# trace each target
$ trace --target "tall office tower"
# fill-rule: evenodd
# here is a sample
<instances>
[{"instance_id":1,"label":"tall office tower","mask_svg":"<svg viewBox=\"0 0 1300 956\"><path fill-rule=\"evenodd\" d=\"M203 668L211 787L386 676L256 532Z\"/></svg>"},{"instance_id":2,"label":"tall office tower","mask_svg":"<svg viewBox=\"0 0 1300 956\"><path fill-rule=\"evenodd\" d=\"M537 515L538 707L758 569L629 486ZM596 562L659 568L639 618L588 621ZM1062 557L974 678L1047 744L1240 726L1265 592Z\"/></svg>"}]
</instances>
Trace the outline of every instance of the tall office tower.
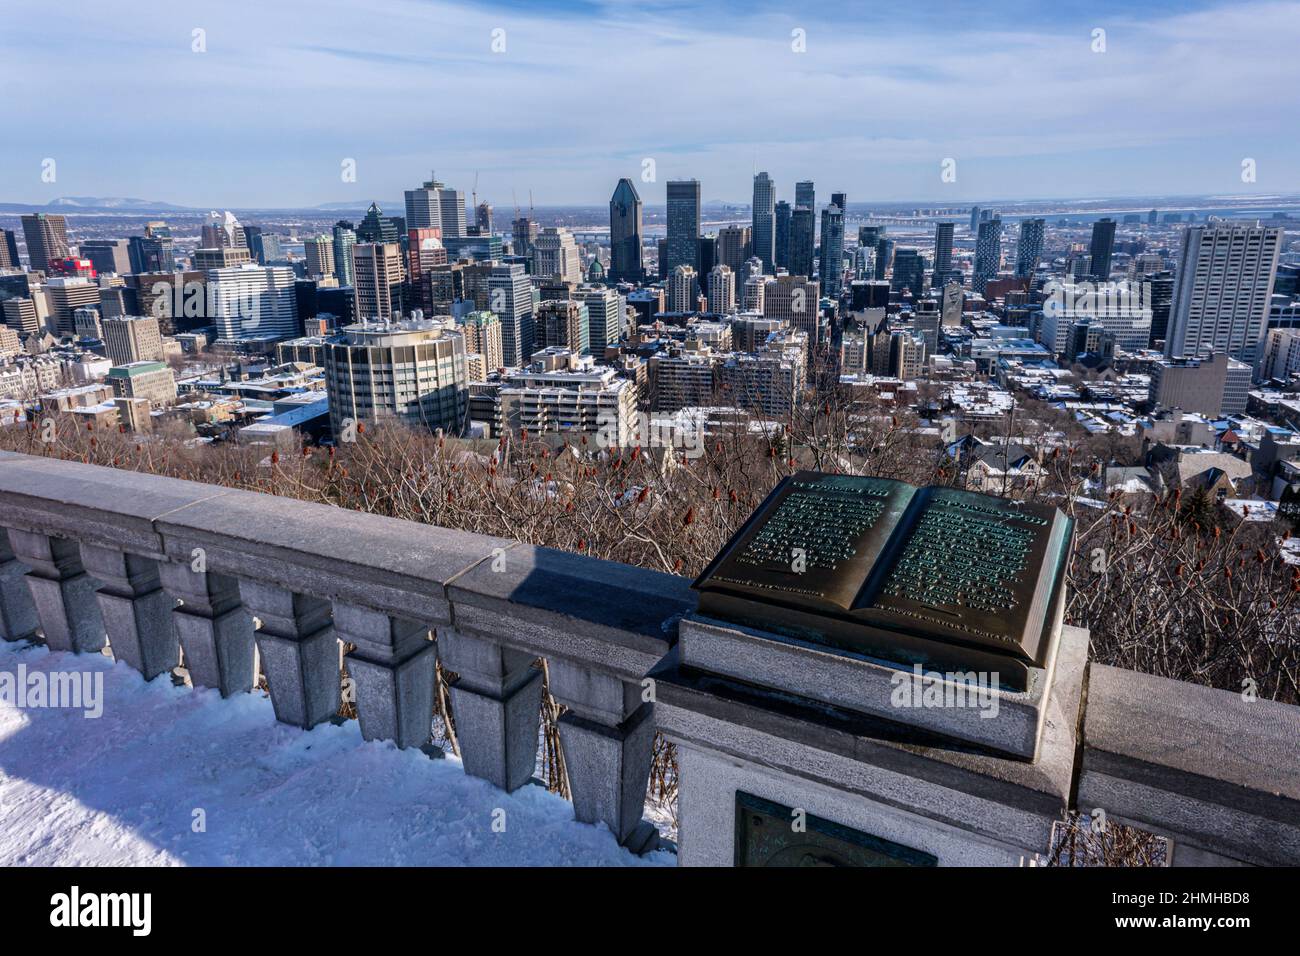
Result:
<instances>
[{"instance_id":1,"label":"tall office tower","mask_svg":"<svg viewBox=\"0 0 1300 956\"><path fill-rule=\"evenodd\" d=\"M332 238L323 235L304 239L304 252L308 276L327 276L336 275L336 266L334 258L334 242Z\"/></svg>"},{"instance_id":2,"label":"tall office tower","mask_svg":"<svg viewBox=\"0 0 1300 956\"><path fill-rule=\"evenodd\" d=\"M536 319L537 342L535 352L550 348L562 348L578 354L588 353L590 348L588 333L589 316L583 303L575 300L556 299L542 302L538 308Z\"/></svg>"},{"instance_id":3,"label":"tall office tower","mask_svg":"<svg viewBox=\"0 0 1300 956\"><path fill-rule=\"evenodd\" d=\"M936 222L935 239L934 272L939 281L952 270L952 252L955 223L951 222Z\"/></svg>"},{"instance_id":4,"label":"tall office tower","mask_svg":"<svg viewBox=\"0 0 1300 956\"><path fill-rule=\"evenodd\" d=\"M667 185L667 226L666 261L661 270L670 275L677 266L686 265L695 270L698 265L698 239L700 234L701 212L701 187L699 181L693 180L669 181Z\"/></svg>"},{"instance_id":5,"label":"tall office tower","mask_svg":"<svg viewBox=\"0 0 1300 956\"><path fill-rule=\"evenodd\" d=\"M325 375L332 428L337 438L349 421L371 423L393 417L408 424L460 434L468 407L468 376L464 336L449 322L425 319L388 323L362 323L349 326L328 341L324 350Z\"/></svg>"},{"instance_id":6,"label":"tall office tower","mask_svg":"<svg viewBox=\"0 0 1300 956\"><path fill-rule=\"evenodd\" d=\"M432 178L416 189L404 191L406 228L436 228L441 230L440 239L466 236L464 196L459 192Z\"/></svg>"},{"instance_id":7,"label":"tall office tower","mask_svg":"<svg viewBox=\"0 0 1300 956\"><path fill-rule=\"evenodd\" d=\"M819 267L819 276L824 293L832 298L838 296L843 286L844 215L842 207L832 203L822 211L821 230L821 255Z\"/></svg>"},{"instance_id":8,"label":"tall office tower","mask_svg":"<svg viewBox=\"0 0 1300 956\"><path fill-rule=\"evenodd\" d=\"M89 260L98 274L112 274L124 275L132 271L131 266L129 241L119 240L88 240L78 244L79 254Z\"/></svg>"},{"instance_id":9,"label":"tall office tower","mask_svg":"<svg viewBox=\"0 0 1300 956\"><path fill-rule=\"evenodd\" d=\"M525 258L531 261L533 252L533 246L538 234L538 224L527 216L520 216L512 221L512 251L513 255Z\"/></svg>"},{"instance_id":10,"label":"tall office tower","mask_svg":"<svg viewBox=\"0 0 1300 956\"><path fill-rule=\"evenodd\" d=\"M731 268L724 264L718 264L710 271L707 282L707 298L709 311L715 313L726 314L736 312L736 301L735 274Z\"/></svg>"},{"instance_id":11,"label":"tall office tower","mask_svg":"<svg viewBox=\"0 0 1300 956\"><path fill-rule=\"evenodd\" d=\"M122 365L139 361L159 361L163 360L162 340L158 319L154 317L123 316L102 319L103 338L107 355L114 365Z\"/></svg>"},{"instance_id":12,"label":"tall office tower","mask_svg":"<svg viewBox=\"0 0 1300 956\"><path fill-rule=\"evenodd\" d=\"M847 197L846 193L840 192L833 192L831 195L831 203L837 206L847 219Z\"/></svg>"},{"instance_id":13,"label":"tall office tower","mask_svg":"<svg viewBox=\"0 0 1300 956\"><path fill-rule=\"evenodd\" d=\"M333 258L335 269L335 274L341 286L350 287L354 286L354 273L352 259L352 249L358 239L350 222L341 220L332 229Z\"/></svg>"},{"instance_id":14,"label":"tall office tower","mask_svg":"<svg viewBox=\"0 0 1300 956\"><path fill-rule=\"evenodd\" d=\"M1165 354L1175 358L1192 358L1206 352L1226 352L1243 363L1255 364L1258 347L1264 337L1283 235L1282 227L1223 223L1218 225L1189 227L1184 231Z\"/></svg>"},{"instance_id":15,"label":"tall office tower","mask_svg":"<svg viewBox=\"0 0 1300 956\"><path fill-rule=\"evenodd\" d=\"M266 232L261 227L249 226L245 230L254 258L258 263L264 265L276 263L284 258L279 235Z\"/></svg>"},{"instance_id":16,"label":"tall office tower","mask_svg":"<svg viewBox=\"0 0 1300 956\"><path fill-rule=\"evenodd\" d=\"M976 232L978 228L978 225L981 220L981 211L979 206L972 206L970 213L970 223L969 227L972 232Z\"/></svg>"},{"instance_id":17,"label":"tall office tower","mask_svg":"<svg viewBox=\"0 0 1300 956\"><path fill-rule=\"evenodd\" d=\"M796 183L794 208L805 207L811 210L815 210L815 187L813 181L801 181Z\"/></svg>"},{"instance_id":18,"label":"tall office tower","mask_svg":"<svg viewBox=\"0 0 1300 956\"><path fill-rule=\"evenodd\" d=\"M668 299L667 307L670 312L683 313L696 311L697 305L696 300L698 284L695 271L691 266L679 265L674 268L669 280Z\"/></svg>"},{"instance_id":19,"label":"tall office tower","mask_svg":"<svg viewBox=\"0 0 1300 956\"><path fill-rule=\"evenodd\" d=\"M914 298L919 298L924 291L924 282L925 260L917 249L900 249L895 254L890 291L900 292L908 289Z\"/></svg>"},{"instance_id":20,"label":"tall office tower","mask_svg":"<svg viewBox=\"0 0 1300 956\"><path fill-rule=\"evenodd\" d=\"M1157 341L1163 343L1167 340L1175 283L1173 271L1162 271L1156 273L1143 275L1139 281L1148 290L1151 312L1150 346L1154 348Z\"/></svg>"},{"instance_id":21,"label":"tall office tower","mask_svg":"<svg viewBox=\"0 0 1300 956\"><path fill-rule=\"evenodd\" d=\"M892 263L894 254L895 242L882 234L876 241L875 266L875 272L874 279L879 282L884 280L888 269Z\"/></svg>"},{"instance_id":22,"label":"tall office tower","mask_svg":"<svg viewBox=\"0 0 1300 956\"><path fill-rule=\"evenodd\" d=\"M1097 279L1103 281L1109 280L1115 239L1116 223L1113 219L1103 218L1094 224L1091 239L1091 274Z\"/></svg>"},{"instance_id":23,"label":"tall office tower","mask_svg":"<svg viewBox=\"0 0 1300 956\"><path fill-rule=\"evenodd\" d=\"M719 230L716 245L716 264L725 265L734 273L738 273L745 261L753 255L751 244L751 230L750 226L730 225Z\"/></svg>"},{"instance_id":24,"label":"tall office tower","mask_svg":"<svg viewBox=\"0 0 1300 956\"><path fill-rule=\"evenodd\" d=\"M999 217L980 221L978 225L975 260L973 269L972 284L973 290L981 295L985 293L988 280L996 276L1001 266L1001 245L1002 221Z\"/></svg>"},{"instance_id":25,"label":"tall office tower","mask_svg":"<svg viewBox=\"0 0 1300 956\"><path fill-rule=\"evenodd\" d=\"M465 297L473 299L476 309L490 311L501 318L503 361L506 366L517 367L526 363L535 349L534 310L533 292L527 271L521 262L474 263L465 268Z\"/></svg>"},{"instance_id":26,"label":"tall office tower","mask_svg":"<svg viewBox=\"0 0 1300 956\"><path fill-rule=\"evenodd\" d=\"M51 215L43 213L21 215L30 269L34 271L48 271L50 260L68 257L69 249L66 228L66 218L61 215Z\"/></svg>"},{"instance_id":27,"label":"tall office tower","mask_svg":"<svg viewBox=\"0 0 1300 956\"><path fill-rule=\"evenodd\" d=\"M201 247L206 248L249 248L244 229L232 212L228 211L221 213L212 210L208 215L208 221L202 226L201 237Z\"/></svg>"},{"instance_id":28,"label":"tall office tower","mask_svg":"<svg viewBox=\"0 0 1300 956\"><path fill-rule=\"evenodd\" d=\"M717 263L717 237L711 234L700 237L698 247L698 257L697 280L702 279Z\"/></svg>"},{"instance_id":29,"label":"tall office tower","mask_svg":"<svg viewBox=\"0 0 1300 956\"><path fill-rule=\"evenodd\" d=\"M588 321L588 342L592 354L602 357L607 347L616 347L624 336L625 314L624 298L615 289L601 286L582 288L574 294L574 299L586 306Z\"/></svg>"},{"instance_id":30,"label":"tall office tower","mask_svg":"<svg viewBox=\"0 0 1300 956\"><path fill-rule=\"evenodd\" d=\"M788 268L790 256L792 206L786 201L782 200L776 203L775 210L775 265L780 268Z\"/></svg>"},{"instance_id":31,"label":"tall office tower","mask_svg":"<svg viewBox=\"0 0 1300 956\"><path fill-rule=\"evenodd\" d=\"M1158 224L1158 212L1155 208L1149 211L1147 218L1147 224L1150 226L1154 226Z\"/></svg>"},{"instance_id":32,"label":"tall office tower","mask_svg":"<svg viewBox=\"0 0 1300 956\"><path fill-rule=\"evenodd\" d=\"M368 208L367 213L356 230L356 238L359 243L399 243L400 234L397 223L391 217L384 216L378 204L373 202Z\"/></svg>"},{"instance_id":33,"label":"tall office tower","mask_svg":"<svg viewBox=\"0 0 1300 956\"><path fill-rule=\"evenodd\" d=\"M788 270L790 274L810 277L815 274L814 256L815 246L815 214L812 208L800 205L793 210L791 221L791 249Z\"/></svg>"},{"instance_id":34,"label":"tall office tower","mask_svg":"<svg viewBox=\"0 0 1300 956\"><path fill-rule=\"evenodd\" d=\"M352 247L355 299L355 314L360 322L388 321L396 311L401 316L405 311L401 293L404 277L404 271L399 242L394 241L385 243L358 243Z\"/></svg>"},{"instance_id":35,"label":"tall office tower","mask_svg":"<svg viewBox=\"0 0 1300 956\"><path fill-rule=\"evenodd\" d=\"M610 200L610 221L611 255L608 277L611 282L623 282L638 283L644 280L643 245L643 204L631 180L623 177L618 183Z\"/></svg>"},{"instance_id":36,"label":"tall office tower","mask_svg":"<svg viewBox=\"0 0 1300 956\"><path fill-rule=\"evenodd\" d=\"M285 266L259 266L249 262L237 266L213 269L208 273L207 286L208 303L219 338L233 340L257 337L288 338L300 334L295 295L295 275L292 268Z\"/></svg>"},{"instance_id":37,"label":"tall office tower","mask_svg":"<svg viewBox=\"0 0 1300 956\"><path fill-rule=\"evenodd\" d=\"M0 268L13 269L21 269L21 264L15 235L12 230L0 230Z\"/></svg>"},{"instance_id":38,"label":"tall office tower","mask_svg":"<svg viewBox=\"0 0 1300 956\"><path fill-rule=\"evenodd\" d=\"M753 187L752 220L752 241L754 254L762 260L765 273L773 273L775 269L775 186L767 172L761 172L754 176Z\"/></svg>"},{"instance_id":39,"label":"tall office tower","mask_svg":"<svg viewBox=\"0 0 1300 956\"><path fill-rule=\"evenodd\" d=\"M492 205L486 201L478 204L475 208L475 225L480 235L491 235L494 231L494 210Z\"/></svg>"},{"instance_id":40,"label":"tall office tower","mask_svg":"<svg viewBox=\"0 0 1300 956\"><path fill-rule=\"evenodd\" d=\"M1020 221L1019 228L1015 275L1022 278L1032 276L1042 256L1045 236L1045 220L1041 218L1033 218Z\"/></svg>"},{"instance_id":41,"label":"tall office tower","mask_svg":"<svg viewBox=\"0 0 1300 956\"><path fill-rule=\"evenodd\" d=\"M575 284L581 283L582 275L580 251L571 233L564 229L548 227L538 234L533 244L533 274Z\"/></svg>"}]
</instances>

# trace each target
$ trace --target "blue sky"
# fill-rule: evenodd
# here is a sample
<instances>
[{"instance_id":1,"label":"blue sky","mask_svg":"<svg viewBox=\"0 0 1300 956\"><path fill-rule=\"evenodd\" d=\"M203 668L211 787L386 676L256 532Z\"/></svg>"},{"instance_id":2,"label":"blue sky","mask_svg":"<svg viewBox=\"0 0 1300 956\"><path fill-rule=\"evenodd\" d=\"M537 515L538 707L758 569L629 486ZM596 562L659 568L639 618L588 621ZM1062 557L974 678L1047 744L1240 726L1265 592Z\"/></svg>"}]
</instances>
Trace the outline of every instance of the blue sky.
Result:
<instances>
[{"instance_id":1,"label":"blue sky","mask_svg":"<svg viewBox=\"0 0 1300 956\"><path fill-rule=\"evenodd\" d=\"M131 196L198 206L287 206L394 198L436 169L440 179L469 191L477 171L479 195L505 209L532 192L538 205L606 201L620 175L634 177L644 200L661 203L668 178L699 177L705 199L745 200L754 170L767 169L788 198L797 179L814 178L820 195L843 189L853 201L912 199L953 204L982 199L1152 194L1300 193L1300 56L1300 3L1097 2L807 3L563 0L449 3L432 0L237 0L174 2L68 0L43 16L7 17L0 35L0 101L6 106L6 135L0 145L0 201L35 203L66 195ZM1257 182L1242 183L1241 162L1255 159ZM56 181L42 182L42 160L55 159ZM955 159L956 181L940 178L944 159ZM342 181L342 163L356 163L356 182ZM654 160L654 182L641 181L645 160ZM194 30L203 29L206 51L195 52ZM1094 52L1096 30L1105 30L1105 51ZM805 53L793 50L795 30L803 31Z\"/></svg>"}]
</instances>

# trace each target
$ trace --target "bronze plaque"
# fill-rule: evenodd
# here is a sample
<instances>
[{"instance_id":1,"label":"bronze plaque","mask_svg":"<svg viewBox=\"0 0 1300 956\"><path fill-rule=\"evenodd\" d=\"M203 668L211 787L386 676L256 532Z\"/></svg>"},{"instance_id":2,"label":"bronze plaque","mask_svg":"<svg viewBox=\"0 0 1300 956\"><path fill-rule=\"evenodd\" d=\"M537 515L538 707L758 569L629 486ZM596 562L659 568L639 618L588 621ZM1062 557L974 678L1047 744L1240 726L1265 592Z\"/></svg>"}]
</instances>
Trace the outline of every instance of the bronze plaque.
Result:
<instances>
[{"instance_id":1,"label":"bronze plaque","mask_svg":"<svg viewBox=\"0 0 1300 956\"><path fill-rule=\"evenodd\" d=\"M795 810L738 790L736 797L735 865L739 867L788 867L811 866L865 867L937 866L937 857L809 814L797 818Z\"/></svg>"},{"instance_id":2,"label":"bronze plaque","mask_svg":"<svg viewBox=\"0 0 1300 956\"><path fill-rule=\"evenodd\" d=\"M941 487L920 488L893 480L800 472L782 481L695 582L703 614L899 662L949 669L998 671L1009 687L1024 683L1028 667L1043 664L1061 595L1073 523L1056 508Z\"/></svg>"}]
</instances>

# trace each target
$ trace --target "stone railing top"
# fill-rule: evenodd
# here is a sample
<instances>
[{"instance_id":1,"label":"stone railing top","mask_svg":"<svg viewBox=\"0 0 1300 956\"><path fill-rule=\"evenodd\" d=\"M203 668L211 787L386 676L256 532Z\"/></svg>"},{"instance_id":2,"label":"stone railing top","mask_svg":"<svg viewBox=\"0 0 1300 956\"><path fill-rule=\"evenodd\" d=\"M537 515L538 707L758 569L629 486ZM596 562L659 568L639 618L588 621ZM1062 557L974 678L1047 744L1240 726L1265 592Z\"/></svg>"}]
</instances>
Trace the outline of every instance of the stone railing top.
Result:
<instances>
[{"instance_id":1,"label":"stone railing top","mask_svg":"<svg viewBox=\"0 0 1300 956\"><path fill-rule=\"evenodd\" d=\"M1300 801L1300 775L1296 771L1300 753L1300 708L1264 699L1246 700L1241 694L1093 663L1090 667L1084 738L1087 765L1094 770L1213 803L1242 807L1243 801L1259 802L1252 810L1282 809L1287 802L1293 822L1300 826L1296 801Z\"/></svg>"},{"instance_id":2,"label":"stone railing top","mask_svg":"<svg viewBox=\"0 0 1300 956\"><path fill-rule=\"evenodd\" d=\"M207 571L272 583L306 594L353 603L437 626L453 625L487 635L505 644L561 656L626 676L644 675L675 641L675 620L695 606L688 579L507 540L289 498L62 460L0 451L0 526L48 534L190 564L199 548Z\"/></svg>"}]
</instances>

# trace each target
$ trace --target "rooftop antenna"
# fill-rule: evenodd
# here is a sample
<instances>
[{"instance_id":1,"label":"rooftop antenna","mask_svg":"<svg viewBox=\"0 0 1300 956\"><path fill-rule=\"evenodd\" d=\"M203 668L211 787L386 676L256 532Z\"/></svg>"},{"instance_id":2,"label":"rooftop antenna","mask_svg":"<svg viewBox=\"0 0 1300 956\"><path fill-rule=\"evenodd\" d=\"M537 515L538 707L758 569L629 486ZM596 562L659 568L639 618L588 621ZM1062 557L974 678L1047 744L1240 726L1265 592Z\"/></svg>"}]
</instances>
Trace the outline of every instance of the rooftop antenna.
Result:
<instances>
[{"instance_id":1,"label":"rooftop antenna","mask_svg":"<svg viewBox=\"0 0 1300 956\"><path fill-rule=\"evenodd\" d=\"M520 208L517 199L517 195L513 186L512 189L512 200L514 207L516 219L520 218Z\"/></svg>"},{"instance_id":2,"label":"rooftop antenna","mask_svg":"<svg viewBox=\"0 0 1300 956\"><path fill-rule=\"evenodd\" d=\"M533 218L534 212L533 194L531 188L529 190L530 214L530 220Z\"/></svg>"},{"instance_id":3,"label":"rooftop antenna","mask_svg":"<svg viewBox=\"0 0 1300 956\"><path fill-rule=\"evenodd\" d=\"M472 202L476 210L478 205L477 196L477 184L479 177L479 171L476 170L472 191Z\"/></svg>"}]
</instances>

